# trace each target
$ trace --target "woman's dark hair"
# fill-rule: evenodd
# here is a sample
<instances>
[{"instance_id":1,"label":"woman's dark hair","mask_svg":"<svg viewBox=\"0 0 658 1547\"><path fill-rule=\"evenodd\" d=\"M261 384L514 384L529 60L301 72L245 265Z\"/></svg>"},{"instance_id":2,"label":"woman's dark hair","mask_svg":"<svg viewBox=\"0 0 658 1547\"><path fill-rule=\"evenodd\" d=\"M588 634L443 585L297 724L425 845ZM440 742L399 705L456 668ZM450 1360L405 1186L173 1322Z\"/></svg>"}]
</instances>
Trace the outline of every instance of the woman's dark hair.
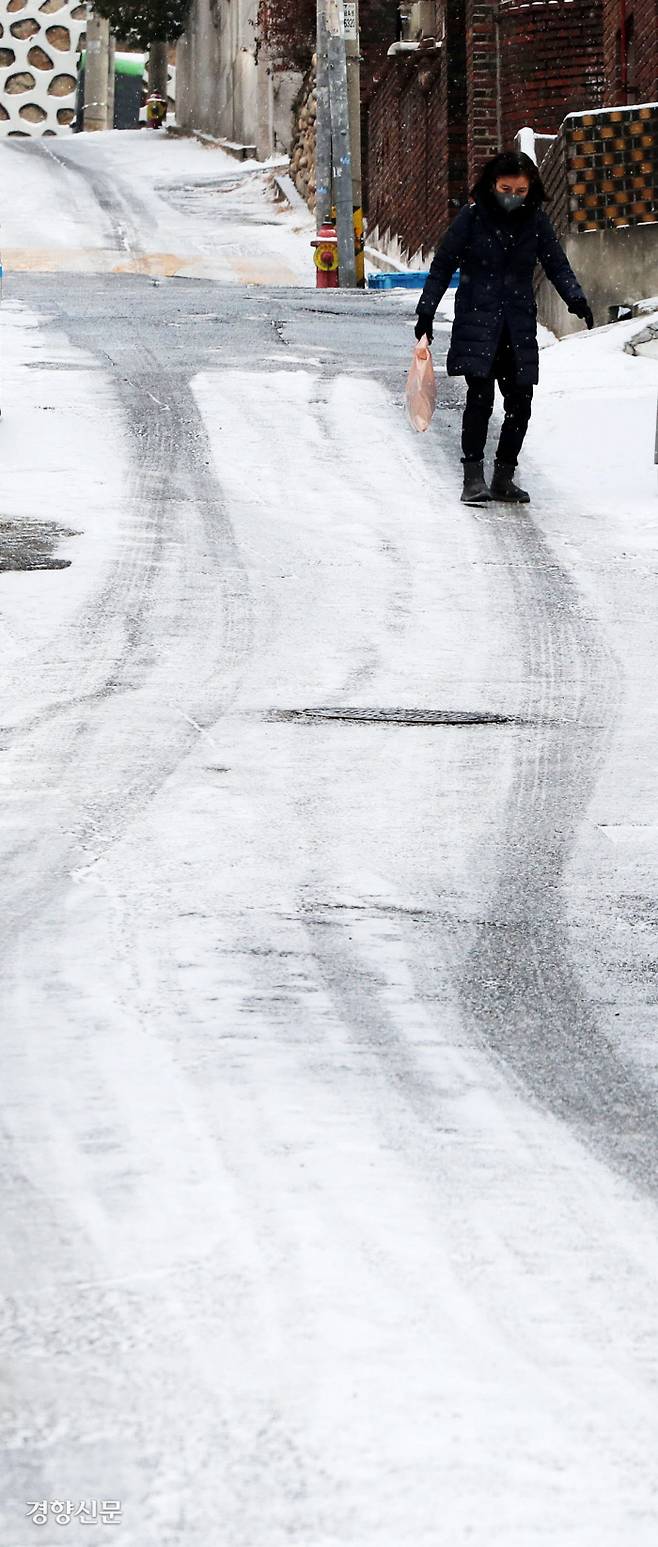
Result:
<instances>
[{"instance_id":1,"label":"woman's dark hair","mask_svg":"<svg viewBox=\"0 0 658 1547\"><path fill-rule=\"evenodd\" d=\"M471 195L475 198L490 195L498 178L505 176L527 176L530 185L526 205L530 207L537 207L546 199L546 193L535 162L525 152L505 151L496 154L485 163L471 191Z\"/></svg>"}]
</instances>

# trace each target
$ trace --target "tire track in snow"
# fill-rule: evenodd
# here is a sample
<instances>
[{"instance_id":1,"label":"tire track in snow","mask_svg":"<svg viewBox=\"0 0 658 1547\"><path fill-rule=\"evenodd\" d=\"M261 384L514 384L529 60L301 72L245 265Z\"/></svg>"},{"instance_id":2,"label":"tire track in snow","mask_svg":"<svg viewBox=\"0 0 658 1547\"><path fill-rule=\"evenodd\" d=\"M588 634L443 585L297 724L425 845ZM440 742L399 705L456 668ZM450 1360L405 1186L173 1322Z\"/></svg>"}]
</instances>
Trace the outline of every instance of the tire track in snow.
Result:
<instances>
[{"instance_id":1,"label":"tire track in snow","mask_svg":"<svg viewBox=\"0 0 658 1547\"><path fill-rule=\"evenodd\" d=\"M103 994L103 958L86 966L97 996L76 996L66 978L78 901L70 880L106 853L232 699L251 646L251 596L189 381L170 369L167 354L142 335L137 314L106 319L96 351L106 369L110 364L124 411L132 452L124 540L101 588L28 665L45 703L40 713L20 717L26 665L3 685L6 751L12 755L15 787L28 795L31 784L48 785L38 803L30 802L19 838L0 832L3 873L3 1019L7 1028L3 1154L17 1172L16 1195L30 1204L14 1223L13 1248L30 1291L7 1299L3 1346L8 1355L28 1344L50 1368L64 1327L71 1347L84 1348L91 1379L130 1439L106 1438L107 1420L88 1400L70 1399L66 1422L71 1449L64 1463L71 1488L87 1497L110 1461L133 1503L143 1502L141 1531L125 1527L125 1541L179 1539L170 1519L168 1488L183 1489L194 1463L230 1449L231 1427L189 1310L177 1284L179 1246L161 1283L143 1295L130 1269L136 1216L160 1195L172 1217L203 1216L209 1235L216 1222L216 1154L178 1070L127 1005L112 1011L116 982L111 972ZM41 1380L38 1422L32 1423L28 1380L18 1358L13 1372L16 1426L31 1432L31 1456L10 1455L6 1495L7 1540L24 1512L25 1498L55 1496L58 1460L62 1455L62 1381ZM183 1380L194 1392L198 1420L193 1437L168 1434ZM49 322L88 352L89 333L55 296ZM104 1286L115 1241L128 1262L125 1293ZM163 1362L162 1325L179 1353L175 1362ZM186 1142L180 1155L170 1147L170 1129ZM149 1395L136 1401L135 1366ZM72 1469L74 1453L80 1464L78 1489ZM81 1260L90 1283L79 1284Z\"/></svg>"},{"instance_id":2,"label":"tire track in snow","mask_svg":"<svg viewBox=\"0 0 658 1547\"><path fill-rule=\"evenodd\" d=\"M498 879L495 889L483 898L479 922L456 919L452 953L443 926L436 944L442 969L434 970L426 946L418 984L435 984L450 957L467 1028L498 1059L521 1090L566 1124L610 1165L653 1195L658 1189L658 1114L652 1092L624 1062L597 1023L596 1011L575 968L566 913L567 872L576 838L613 742L623 690L619 664L595 624L587 617L579 591L535 523L533 512L541 519L542 503L554 508L556 495L538 475L533 476L537 495L529 510L489 507L475 517L483 539L483 563L491 563L491 549L510 587L509 635L523 664L525 687L513 708L520 717L537 721L537 728L513 731L515 758L509 797L496 843ZM428 440L419 448L430 472L447 450L454 464L456 502L459 453L459 419L438 418L435 425L446 432L440 447Z\"/></svg>"},{"instance_id":3,"label":"tire track in snow","mask_svg":"<svg viewBox=\"0 0 658 1547\"><path fill-rule=\"evenodd\" d=\"M617 661L586 614L576 587L527 512L491 512L478 517L483 563L490 564L493 544L498 565L511 586L508 632L522 658L524 682L513 711L537 726L504 731L515 751L510 795L496 841L498 882L491 896L485 892L473 922L459 916L449 925L443 896L436 898L437 925L424 926L422 947L416 927L407 942L422 1000L438 979L452 978L470 1034L501 1061L521 1090L567 1124L608 1163L652 1193L658 1188L658 1116L652 1096L605 1036L574 965L566 913L566 874L576 837L612 743L622 690ZM316 893L317 905L307 898L303 909L321 975L349 1027L384 1052L398 1082L404 1069L412 1105L418 1101L418 1077L401 1022L397 1028L386 1007L387 985L360 951L348 911L344 928L323 916L323 898ZM427 928L432 932L439 970L431 965ZM491 708L496 708L496 679L490 680ZM434 448L428 472L436 476L437 455Z\"/></svg>"},{"instance_id":4,"label":"tire track in snow","mask_svg":"<svg viewBox=\"0 0 658 1547\"><path fill-rule=\"evenodd\" d=\"M66 154L65 142L58 142L57 152L46 141L11 142L11 150L17 154L37 158L46 164L61 182L62 171L71 179L70 187L74 187L76 180L87 189L106 221L118 252L132 256L142 256L144 252L139 221L141 217L142 229L148 229L151 214L138 200L133 189L125 186L119 187L118 179L89 166Z\"/></svg>"},{"instance_id":5,"label":"tire track in snow","mask_svg":"<svg viewBox=\"0 0 658 1547\"><path fill-rule=\"evenodd\" d=\"M613 740L622 690L617 661L585 612L575 584L561 566L528 512L511 511L486 523L510 577L515 620L518 625L527 684L518 711L538 721L537 728L515 732L515 768L503 824L497 840L498 880L475 932L460 983L461 1002L471 1029L531 1097L567 1124L612 1166L653 1193L658 1190L658 1113L649 1091L623 1062L598 1025L596 1011L574 966L566 910L566 876L574 844Z\"/></svg>"},{"instance_id":6,"label":"tire track in snow","mask_svg":"<svg viewBox=\"0 0 658 1547\"><path fill-rule=\"evenodd\" d=\"M171 370L166 349L140 333L139 316L114 318L113 336L97 340L67 314L66 304L56 299L52 324L64 329L71 343L89 352L91 344L101 364L112 369L133 446L128 542L106 584L84 613L49 642L48 662L31 661L31 670L44 672L49 703L33 720L13 726L24 680L25 662L5 682L6 745L29 789L32 766L41 780L44 762L58 794L44 807L44 835L30 821L28 846L21 839L7 850L4 863L11 876L11 919L15 928L33 915L38 896L47 897L52 884L70 873L72 853L105 847L112 841L233 697L240 669L251 648L251 603L249 586L214 469L207 435L188 381ZM54 164L78 172L97 196L100 187L104 212L117 228L129 203L109 182L40 146L29 146ZM124 734L121 723L131 719L131 694L136 710L141 693L142 735ZM29 878L28 849L39 848L39 861ZM149 741L142 730L154 714L158 729ZM190 668L190 678L179 680L181 661Z\"/></svg>"},{"instance_id":7,"label":"tire track in snow","mask_svg":"<svg viewBox=\"0 0 658 1547\"><path fill-rule=\"evenodd\" d=\"M99 594L76 621L51 643L44 673L51 703L34 721L11 726L15 706L5 697L6 747L25 770L48 767L55 796L41 807L46 847L30 881L29 850L39 843L39 823L32 825L27 847L21 840L12 850L16 870L11 889L13 918L33 915L37 891L46 897L55 878L68 874L73 850L84 851L108 825L114 838L232 698L252 638L249 589L214 473L205 432L189 386L167 377L165 359L143 360L146 350L137 332L130 345L114 351L114 364L128 379L118 383L134 445L129 543ZM155 388L169 399L165 410L154 404Z\"/></svg>"},{"instance_id":8,"label":"tire track in snow","mask_svg":"<svg viewBox=\"0 0 658 1547\"><path fill-rule=\"evenodd\" d=\"M283 1072L273 1085L266 1132L272 1132L278 1145L289 1141L289 1129L304 1144L304 1171L312 1171L305 1189L290 1165L285 1167L275 1145L268 1152L259 1113L254 1111L254 1094L259 1082L267 1092L268 1065L263 1073L263 1043L258 1047L258 1060L245 1059L244 1100L236 1103L233 1131L226 1135L227 1100L220 1079L215 1085L200 1072L209 1114L214 1116L218 1143L239 1167L242 1159L244 1214L261 1226L264 1247L261 1263L246 1262L246 1291L237 1271L235 1241L228 1241L221 1263L207 1272L194 1263L180 1281L139 1302L135 1285L116 1304L112 1287L65 1318L65 1336L75 1347L101 1301L102 1337L97 1340L93 1374L98 1380L84 1383L100 1392L98 1430L103 1436L107 1406L125 1410L125 1453L146 1452L149 1472L156 1477L155 1499L140 1511L144 1539L174 1541L202 1536L213 1528L203 1511L204 1480L221 1478L223 1498L216 1505L214 1519L223 1518L229 1539L239 1540L253 1525L252 1536L267 1517L277 1541L293 1530L301 1539L320 1531L327 1540L344 1536L350 1522L362 1541L399 1540L401 1530L417 1541L431 1540L441 1490L425 1509L420 1508L420 1526L410 1523L409 1500L417 1501L419 1490L407 1467L398 1468L401 1442L423 1429L433 1437L454 1429L457 1453L442 1478L444 1506L457 1496L469 1500L469 1488L483 1489L482 1454L492 1457L492 1436L499 1435L494 1465L485 1477L486 1489L495 1492L510 1454L516 1457L516 1481L539 1500L524 1539L538 1539L553 1523L552 1536L560 1536L551 1513L551 1467L562 1474L560 1483L566 1496L578 1472L569 1447L580 1442L588 1407L580 1388L589 1379L595 1383L601 1348L611 1362L618 1356L616 1339L628 1327L632 1338L633 1316L628 1311L626 1285L612 1313L608 1311L610 1262L618 1260L609 1245L609 1215L604 1220L602 1234L609 1248L597 1264L600 1345L591 1337L592 1292L588 1285L585 1306L577 1306L570 1323L565 1361L564 1317L555 1318L560 1332L554 1343L535 1334L538 1309L532 1272L524 1274L521 1255L518 1275L526 1298L506 1293L518 1286L513 1274L500 1273L498 1296L491 1299L491 1281L496 1279L487 1255L492 1250L482 1221L479 1240L477 1207L472 1206L486 1188L493 1208L513 1195L523 1134L507 1169L496 1174L486 1142L481 1140L479 1150L448 1085L443 1106L438 1075L451 1072L439 1043L432 1080L423 1076L418 1052L421 1037L428 1038L436 1027L436 1006L420 993L390 1002L395 975L379 969L399 951L400 931L421 929L431 948L443 942L445 921L432 916L431 908L414 922L400 908L379 919L378 939L374 940L371 918L360 919L348 911L339 932L333 924L337 944L326 946L324 981L331 985L331 997L353 1042L354 1068L338 1081L340 1031L319 1071L315 1103L308 1117L308 1084L300 1091L299 1105L306 1108L296 1134L293 1115L285 1101L291 1084ZM177 521L177 534L186 524L184 500L167 501L171 492L158 484L158 467L168 442L166 424L159 425L159 438L147 404L140 403L140 380L132 381L137 419L144 413L145 436L152 436L153 464L147 455L136 476L136 496L147 504L154 499L160 508L156 536L160 546L152 551L147 572L166 558L168 516ZM145 618L141 617L138 579L131 602L132 625L122 658L119 698L138 688L154 671L153 648L159 624L159 601L168 605L169 588L160 588L154 572ZM406 1406L393 1427L389 1450L377 1435L370 1449L380 1472L364 1473L364 1431L353 1423L355 1375L363 1384L365 1328L354 1319L358 1309L379 1328L380 1344L372 1349L372 1365L380 1382L362 1396L366 1439L369 1414L389 1413L397 1387L406 1390ZM541 1375L541 1383L528 1382L527 1396L513 1425L508 1414L526 1373L515 1352L520 1338L515 1323L521 1303L526 1315L520 1339L526 1339ZM224 1317L245 1361L251 1356L251 1387L243 1369L229 1370L228 1381L217 1358L217 1327ZM289 1342L276 1347L276 1330L269 1345L261 1323L250 1319L265 1304L269 1322L285 1331L292 1324L305 1332L308 1347L318 1352L317 1366L296 1344L291 1358ZM619 1438L602 1433L605 1422L597 1411L596 1443L585 1447L587 1457L594 1455L603 1472L610 1498L609 1469L618 1465ZM347 1496L342 1518L331 1501L346 1476L352 1477L346 1466L342 1478L335 1461L337 1443L358 1456L359 1477ZM542 1410L542 1483L538 1490L536 1469L529 1465L525 1450L528 1412ZM334 1200L329 1190L342 1139L361 1141L366 1151L362 1170L350 1155ZM442 1370L426 1388L408 1377L416 1359L423 1370L440 1363L443 1350L455 1359L454 1383L447 1385ZM313 1393L329 1396L341 1380L339 1401L331 1409L328 1437L318 1423L313 1425ZM418 1195L428 1173L435 1190L418 1218L415 1240L422 1245L416 1257L407 1216L418 1208ZM474 1365L495 1362L497 1372L504 1372L497 1386L493 1380L490 1405L486 1405L487 1379L475 1372L464 1355L475 1347ZM539 690L548 706L557 683L548 668L550 640L544 639ZM380 1129L386 1131L387 1146L378 1149L369 1135L365 1147L363 1108L375 1111ZM152 1384L145 1384L146 1397L137 1402L126 1367L134 1361L141 1376L146 1362ZM328 918L313 917L314 965L322 960L325 947L317 941L322 930L329 941ZM339 1336L328 1338L326 1324L317 1310L332 1299L331 1312L340 1315ZM163 1344L152 1338L164 1326L173 1346L165 1361L164 1378L159 1378L158 1359ZM489 1430L480 1452L473 1438L474 1416L485 1410ZM176 383L163 393L158 384L157 358L148 362L152 391L175 403ZM546 768L537 756L527 759L535 790L541 791ZM520 1180L525 1226L541 1193L525 1192L525 1177ZM575 1378L563 1407L560 1375L554 1376L554 1362ZM17 1327L20 1336L26 1321L32 1336L33 1305L17 1307ZM451 1252L457 1253L457 1287L442 1275ZM181 1500L179 1521L171 1525L165 1491ZM126 1027L127 1068L134 1068L133 1026ZM561 1310L571 1309L573 1277L562 1287ZM327 1110L350 1114L343 1129L339 1121L326 1129ZM287 1370L297 1362L301 1370L296 1391L287 1384ZM152 1058L159 1092L163 1084L160 1048ZM547 1441L546 1398L557 1387L557 1398L551 1403L550 1439ZM142 1500L137 1464L132 1477L131 1498ZM362 1053L377 1051L381 1067L373 1073ZM279 1315L275 1318L265 1292L273 1282ZM472 1164L477 1184L464 1187L460 1176ZM290 1198L307 1197L307 1213L296 1214ZM276 1400L278 1387L281 1417L264 1401L264 1389ZM265 1512L273 1495L279 1514L275 1526ZM398 1121L398 1104L423 1122ZM490 1330L493 1304L503 1333L497 1337ZM279 975L273 973L265 991L271 1003ZM528 1253L528 1236L525 1227L518 1230L520 1249ZM346 1348L345 1325L357 1327L357 1337ZM438 1127L452 1165L443 1158L439 1142L433 1147ZM205 1334L214 1355L203 1370ZM651 1325L647 1312L634 1323L644 1332ZM321 1151L307 1167L311 1138ZM481 1317L472 1317L471 1299L482 1301ZM391 1492L404 1497L401 1511L393 1510ZM364 1521L364 1496L377 1518ZM573 1530L574 1498L564 1497ZM374 1189L366 1171L371 1166L381 1182ZM325 1460L320 1497L313 1490ZM566 1245L573 1259L573 1234L565 1231ZM116 1326L125 1334L118 1359ZM194 1150L196 1160L212 1160L212 1145L206 1155ZM106 1372L111 1371L113 1383L108 1404ZM484 1281L473 1296L472 1282L479 1274ZM412 1158L408 1176L398 1157ZM354 1220L342 1221L353 1199ZM427 1144L426 1173L418 1155ZM75 1407L80 1436L84 1440L85 1427ZM457 1124L456 1143L451 1144L451 1123ZM424 1344L412 1334L418 1321ZM184 1048L193 1065L195 1045ZM505 1523L493 1524L501 1541ZM561 1419L566 1437L555 1437ZM397 1207L392 1216L390 1199L397 1194ZM157 1394L157 1411L151 1419L150 1409ZM309 1253L317 1232L319 1250ZM524 786L524 798L531 799L531 785ZM432 1476L437 1477L435 1456L431 1457ZM176 1389L180 1370L185 1390ZM575 1507L585 1519L580 1496ZM241 1130L244 1123L250 1142L245 1143ZM418 1018L410 1028L409 1009ZM463 1309L465 1326L456 1330ZM571 1201L560 1196L564 1212ZM83 1390L79 1405L91 1399ZM324 1507L322 1527L316 1510ZM425 1302L434 1301L433 1318ZM306 1006L301 1002L301 1032ZM450 732L437 733L442 744ZM261 1071L245 1067L258 1061ZM57 1327L59 1304L51 1322ZM546 1186L545 1201L550 1204L550 1188ZM454 1460L464 1469L456 1475ZM397 740L408 733L396 729ZM588 1349L587 1361L582 1354L583 1343ZM628 1434L628 1421L619 1425Z\"/></svg>"}]
</instances>

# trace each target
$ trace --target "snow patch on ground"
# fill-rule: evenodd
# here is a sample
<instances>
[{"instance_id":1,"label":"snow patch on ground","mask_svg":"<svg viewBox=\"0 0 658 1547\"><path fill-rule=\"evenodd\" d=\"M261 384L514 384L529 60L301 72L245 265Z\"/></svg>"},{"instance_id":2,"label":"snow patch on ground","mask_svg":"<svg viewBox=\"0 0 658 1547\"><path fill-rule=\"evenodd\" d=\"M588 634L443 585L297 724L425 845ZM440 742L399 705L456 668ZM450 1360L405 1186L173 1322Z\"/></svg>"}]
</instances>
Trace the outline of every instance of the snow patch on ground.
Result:
<instances>
[{"instance_id":1,"label":"snow patch on ground","mask_svg":"<svg viewBox=\"0 0 658 1547\"><path fill-rule=\"evenodd\" d=\"M637 319L566 337L542 355L541 376L528 443L528 451L550 476L562 496L585 513L596 515L598 529L591 534L595 543L601 536L601 520L611 543L620 542L623 548L655 547L658 516L656 472L654 456L658 386L658 361L629 356L623 347L637 332Z\"/></svg>"},{"instance_id":2,"label":"snow patch on ground","mask_svg":"<svg viewBox=\"0 0 658 1547\"><path fill-rule=\"evenodd\" d=\"M0 520L17 523L17 528L46 523L73 535L56 540L55 555L71 561L71 567L62 571L4 572L0 581L0 623L4 656L38 653L51 635L72 616L84 597L97 589L120 540L121 509L125 494L124 425L112 384L95 362L63 341L61 332L50 332L46 323L17 302L8 300L0 313L0 379L4 411L0 429L2 468L2 500Z\"/></svg>"}]
</instances>

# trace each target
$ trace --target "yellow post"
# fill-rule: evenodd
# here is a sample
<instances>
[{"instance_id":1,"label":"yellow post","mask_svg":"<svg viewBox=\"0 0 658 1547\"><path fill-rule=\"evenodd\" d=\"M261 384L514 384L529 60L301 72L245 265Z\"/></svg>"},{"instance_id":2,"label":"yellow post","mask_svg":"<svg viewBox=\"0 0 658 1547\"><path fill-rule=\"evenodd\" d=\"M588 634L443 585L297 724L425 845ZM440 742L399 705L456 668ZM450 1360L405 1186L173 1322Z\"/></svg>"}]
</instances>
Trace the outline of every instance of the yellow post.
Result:
<instances>
[{"instance_id":1,"label":"yellow post","mask_svg":"<svg viewBox=\"0 0 658 1547\"><path fill-rule=\"evenodd\" d=\"M355 208L354 213L356 280L357 287L365 288L365 237L363 209Z\"/></svg>"}]
</instances>

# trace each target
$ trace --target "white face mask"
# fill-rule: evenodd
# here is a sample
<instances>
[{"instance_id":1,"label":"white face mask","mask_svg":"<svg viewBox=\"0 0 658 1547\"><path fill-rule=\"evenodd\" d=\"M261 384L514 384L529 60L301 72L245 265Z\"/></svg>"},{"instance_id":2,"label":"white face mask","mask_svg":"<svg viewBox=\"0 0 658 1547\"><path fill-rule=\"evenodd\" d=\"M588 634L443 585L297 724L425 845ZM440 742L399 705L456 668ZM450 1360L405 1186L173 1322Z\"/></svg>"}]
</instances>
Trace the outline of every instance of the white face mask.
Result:
<instances>
[{"instance_id":1,"label":"white face mask","mask_svg":"<svg viewBox=\"0 0 658 1547\"><path fill-rule=\"evenodd\" d=\"M525 202L527 196L494 190L496 200L505 211L509 213L513 212L521 208Z\"/></svg>"}]
</instances>

